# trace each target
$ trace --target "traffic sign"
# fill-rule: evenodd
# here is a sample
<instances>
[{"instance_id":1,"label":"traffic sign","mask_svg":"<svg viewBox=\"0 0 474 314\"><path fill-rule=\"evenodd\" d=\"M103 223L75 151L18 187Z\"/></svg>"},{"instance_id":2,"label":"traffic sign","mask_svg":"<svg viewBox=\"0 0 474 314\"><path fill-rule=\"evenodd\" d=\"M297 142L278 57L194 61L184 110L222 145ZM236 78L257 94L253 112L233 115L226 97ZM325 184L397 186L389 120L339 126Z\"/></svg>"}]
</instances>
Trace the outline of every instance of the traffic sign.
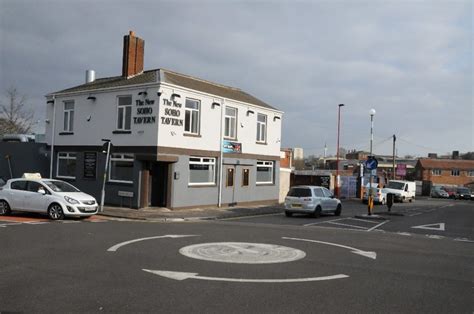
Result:
<instances>
[{"instance_id":1,"label":"traffic sign","mask_svg":"<svg viewBox=\"0 0 474 314\"><path fill-rule=\"evenodd\" d=\"M376 158L374 157L372 157L368 159L364 162L365 166L368 170L372 170L377 169L378 165L378 162Z\"/></svg>"}]
</instances>

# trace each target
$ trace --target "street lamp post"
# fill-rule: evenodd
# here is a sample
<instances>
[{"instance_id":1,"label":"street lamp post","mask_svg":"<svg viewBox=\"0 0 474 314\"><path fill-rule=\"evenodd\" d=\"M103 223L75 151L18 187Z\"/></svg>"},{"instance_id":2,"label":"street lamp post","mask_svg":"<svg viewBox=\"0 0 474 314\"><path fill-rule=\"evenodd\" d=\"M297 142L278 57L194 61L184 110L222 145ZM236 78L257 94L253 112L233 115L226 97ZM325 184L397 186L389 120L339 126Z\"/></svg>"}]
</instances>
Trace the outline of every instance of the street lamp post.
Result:
<instances>
[{"instance_id":1,"label":"street lamp post","mask_svg":"<svg viewBox=\"0 0 474 314\"><path fill-rule=\"evenodd\" d=\"M338 107L338 120L337 139L337 143L336 162L336 179L335 190L337 198L339 198L340 197L339 192L339 150L340 128L340 117L341 107L345 105L343 104L339 104Z\"/></svg>"},{"instance_id":2,"label":"street lamp post","mask_svg":"<svg viewBox=\"0 0 474 314\"><path fill-rule=\"evenodd\" d=\"M369 175L370 178L369 183L369 188L368 207L368 215L372 215L373 203L373 188L372 190L373 179L372 170ZM371 109L369 112L371 119L370 139L370 155L372 159L373 157L372 152L373 146L373 119L376 112L375 109Z\"/></svg>"}]
</instances>

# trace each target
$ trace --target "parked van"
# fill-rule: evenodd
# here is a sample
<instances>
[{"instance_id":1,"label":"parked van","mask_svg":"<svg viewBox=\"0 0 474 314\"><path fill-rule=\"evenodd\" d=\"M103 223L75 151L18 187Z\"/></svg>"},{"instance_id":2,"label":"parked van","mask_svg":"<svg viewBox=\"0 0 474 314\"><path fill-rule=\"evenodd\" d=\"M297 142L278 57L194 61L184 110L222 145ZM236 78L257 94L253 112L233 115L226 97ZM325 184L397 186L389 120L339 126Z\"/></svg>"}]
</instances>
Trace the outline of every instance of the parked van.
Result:
<instances>
[{"instance_id":1,"label":"parked van","mask_svg":"<svg viewBox=\"0 0 474 314\"><path fill-rule=\"evenodd\" d=\"M403 202L407 201L411 202L415 200L416 190L416 186L415 182L406 181L398 180L391 180L388 184L383 190L384 193L389 194L389 193L394 194L394 201L399 202Z\"/></svg>"}]
</instances>

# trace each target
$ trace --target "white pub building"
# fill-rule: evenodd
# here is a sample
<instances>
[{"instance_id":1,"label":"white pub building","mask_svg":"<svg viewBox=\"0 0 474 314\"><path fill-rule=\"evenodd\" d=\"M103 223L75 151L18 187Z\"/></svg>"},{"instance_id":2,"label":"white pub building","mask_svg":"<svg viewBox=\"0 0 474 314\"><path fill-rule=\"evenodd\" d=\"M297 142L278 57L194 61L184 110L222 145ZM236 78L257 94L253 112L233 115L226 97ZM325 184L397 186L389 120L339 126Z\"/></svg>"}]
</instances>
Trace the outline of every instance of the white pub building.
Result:
<instances>
[{"instance_id":1,"label":"white pub building","mask_svg":"<svg viewBox=\"0 0 474 314\"><path fill-rule=\"evenodd\" d=\"M105 204L135 208L152 207L166 207L172 209L195 207L277 203L279 194L279 167L282 112L241 90L163 69L143 71L144 57L144 41L131 33L124 37L122 76L95 79L94 71L87 71L85 84L48 94L46 139L51 148L51 176L67 181L100 199L106 159L103 149L103 138L111 141L112 147L105 188L106 193Z\"/></svg>"}]
</instances>

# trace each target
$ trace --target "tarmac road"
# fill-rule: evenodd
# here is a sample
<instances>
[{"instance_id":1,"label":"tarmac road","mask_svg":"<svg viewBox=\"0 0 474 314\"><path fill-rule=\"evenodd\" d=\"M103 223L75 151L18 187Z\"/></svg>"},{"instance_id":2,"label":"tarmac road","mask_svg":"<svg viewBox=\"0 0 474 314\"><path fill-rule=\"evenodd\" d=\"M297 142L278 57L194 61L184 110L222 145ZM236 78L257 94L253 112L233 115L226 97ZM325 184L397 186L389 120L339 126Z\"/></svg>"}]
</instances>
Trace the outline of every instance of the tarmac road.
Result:
<instances>
[{"instance_id":1,"label":"tarmac road","mask_svg":"<svg viewBox=\"0 0 474 314\"><path fill-rule=\"evenodd\" d=\"M306 313L310 312L353 313L473 313L472 295L474 255L473 242L456 241L450 236L439 238L426 237L424 231L408 236L397 232L365 231L334 224L329 228L303 224L328 221L337 217L324 217L320 220L296 217L284 223L275 223L282 217L275 215L241 220L162 223L120 221L74 221L69 223L17 224L0 228L0 312L84 312L237 313ZM435 211L420 215L395 217L399 219L418 219L424 215L433 215ZM451 210L463 212L470 209L462 207L445 207L436 211ZM166 235L189 235L186 237L162 237ZM449 229L452 222L445 221L445 230ZM271 219L265 222L258 222L254 219ZM389 221L378 228L390 226Z\"/></svg>"}]
</instances>

